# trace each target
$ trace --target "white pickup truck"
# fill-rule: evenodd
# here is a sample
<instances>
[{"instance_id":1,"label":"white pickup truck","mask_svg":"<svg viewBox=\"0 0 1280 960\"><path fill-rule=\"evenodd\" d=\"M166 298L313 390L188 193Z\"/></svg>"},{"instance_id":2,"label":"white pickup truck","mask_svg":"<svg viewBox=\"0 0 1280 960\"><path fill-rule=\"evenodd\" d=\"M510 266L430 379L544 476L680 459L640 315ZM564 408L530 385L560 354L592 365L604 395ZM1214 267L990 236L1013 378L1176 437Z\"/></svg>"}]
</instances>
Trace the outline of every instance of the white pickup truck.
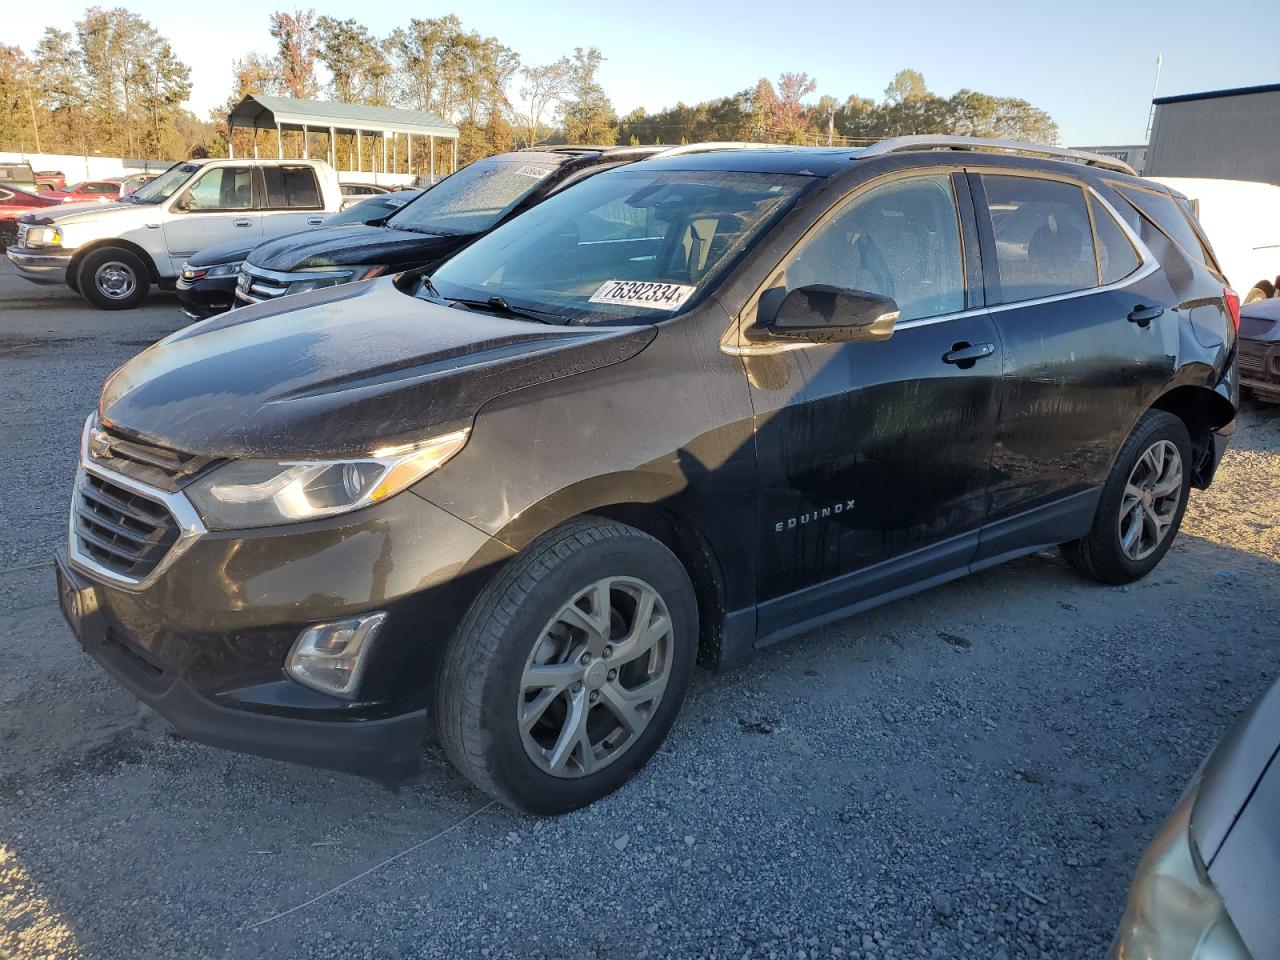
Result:
<instances>
[{"instance_id":1,"label":"white pickup truck","mask_svg":"<svg viewBox=\"0 0 1280 960\"><path fill-rule=\"evenodd\" d=\"M181 162L117 203L76 204L39 210L19 218L17 242L7 248L7 255L24 278L42 284L67 284L99 309L130 309L145 300L152 284L172 288L187 258L203 247L241 239L249 247L259 240L319 226L328 215L342 210L344 201L335 171L323 160L281 160L217 159Z\"/></svg>"}]
</instances>

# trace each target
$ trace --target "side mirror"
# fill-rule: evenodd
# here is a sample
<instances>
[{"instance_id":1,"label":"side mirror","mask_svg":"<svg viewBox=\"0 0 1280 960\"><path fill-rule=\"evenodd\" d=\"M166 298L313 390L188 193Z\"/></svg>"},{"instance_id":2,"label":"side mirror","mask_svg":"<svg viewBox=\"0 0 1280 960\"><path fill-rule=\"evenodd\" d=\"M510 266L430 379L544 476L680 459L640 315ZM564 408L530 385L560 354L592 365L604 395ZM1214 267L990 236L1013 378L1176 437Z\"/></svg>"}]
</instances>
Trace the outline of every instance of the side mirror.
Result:
<instances>
[{"instance_id":1,"label":"side mirror","mask_svg":"<svg viewBox=\"0 0 1280 960\"><path fill-rule=\"evenodd\" d=\"M891 337L900 312L897 304L892 298L865 291L848 290L826 285L813 285L795 289L785 296L774 318L767 326L769 338L817 343L882 341Z\"/></svg>"}]
</instances>

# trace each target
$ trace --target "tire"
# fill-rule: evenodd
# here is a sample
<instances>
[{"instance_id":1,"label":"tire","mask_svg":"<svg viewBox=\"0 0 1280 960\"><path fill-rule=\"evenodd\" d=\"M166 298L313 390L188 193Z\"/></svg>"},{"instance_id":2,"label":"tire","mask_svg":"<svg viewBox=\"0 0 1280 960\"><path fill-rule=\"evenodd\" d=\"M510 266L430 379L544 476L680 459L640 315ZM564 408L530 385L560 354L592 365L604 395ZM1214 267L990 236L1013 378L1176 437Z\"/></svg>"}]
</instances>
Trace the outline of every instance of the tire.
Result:
<instances>
[{"instance_id":1,"label":"tire","mask_svg":"<svg viewBox=\"0 0 1280 960\"><path fill-rule=\"evenodd\" d=\"M1190 437L1183 421L1165 411L1151 410L1141 418L1121 448L1102 491L1090 532L1079 540L1060 545L1065 559L1082 575L1102 583L1116 585L1129 583L1144 577L1160 562L1177 535L1189 496L1192 455ZM1180 476L1176 490L1169 490L1175 463Z\"/></svg>"},{"instance_id":2,"label":"tire","mask_svg":"<svg viewBox=\"0 0 1280 960\"><path fill-rule=\"evenodd\" d=\"M91 252L82 259L76 272L76 286L84 298L98 309L111 310L133 309L146 299L151 282L150 270L141 258L127 249L116 247L105 247Z\"/></svg>"},{"instance_id":3,"label":"tire","mask_svg":"<svg viewBox=\"0 0 1280 960\"><path fill-rule=\"evenodd\" d=\"M693 587L680 561L662 543L633 527L587 516L545 534L509 563L479 594L447 649L438 675L435 711L441 744L454 766L474 784L511 808L534 814L555 815L583 807L619 788L649 760L670 730L692 677L698 642L698 615ZM609 629L589 632L582 624L597 620L607 600ZM620 708L632 718L632 729L622 726ZM646 654L640 637L656 637ZM655 596L651 609L645 605L646 588ZM585 732L586 743L572 735L576 729Z\"/></svg>"},{"instance_id":4,"label":"tire","mask_svg":"<svg viewBox=\"0 0 1280 960\"><path fill-rule=\"evenodd\" d=\"M1275 290L1273 286L1266 281L1262 281L1247 292L1241 302L1243 306L1272 298L1275 294Z\"/></svg>"}]
</instances>

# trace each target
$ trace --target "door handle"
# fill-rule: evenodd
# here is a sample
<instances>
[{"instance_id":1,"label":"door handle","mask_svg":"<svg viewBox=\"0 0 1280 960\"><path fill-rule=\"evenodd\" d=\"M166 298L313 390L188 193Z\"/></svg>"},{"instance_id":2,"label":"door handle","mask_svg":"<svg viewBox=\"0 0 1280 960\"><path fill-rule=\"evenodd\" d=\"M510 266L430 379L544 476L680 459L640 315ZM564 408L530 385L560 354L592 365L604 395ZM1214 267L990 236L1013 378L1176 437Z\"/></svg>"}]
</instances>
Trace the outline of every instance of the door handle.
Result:
<instances>
[{"instance_id":1,"label":"door handle","mask_svg":"<svg viewBox=\"0 0 1280 960\"><path fill-rule=\"evenodd\" d=\"M954 344L952 350L942 356L943 362L956 365L964 369L971 367L979 360L991 356L995 351L994 344L986 343L971 344L967 342L959 342Z\"/></svg>"},{"instance_id":2,"label":"door handle","mask_svg":"<svg viewBox=\"0 0 1280 960\"><path fill-rule=\"evenodd\" d=\"M1128 314L1127 319L1145 328L1155 319L1161 316L1165 309L1159 305L1147 306L1139 304Z\"/></svg>"},{"instance_id":3,"label":"door handle","mask_svg":"<svg viewBox=\"0 0 1280 960\"><path fill-rule=\"evenodd\" d=\"M311 217L306 221L310 225L320 225L324 222L324 218L320 217Z\"/></svg>"},{"instance_id":4,"label":"door handle","mask_svg":"<svg viewBox=\"0 0 1280 960\"><path fill-rule=\"evenodd\" d=\"M238 219L232 222L235 227L248 227L252 226L252 220L246 219Z\"/></svg>"}]
</instances>

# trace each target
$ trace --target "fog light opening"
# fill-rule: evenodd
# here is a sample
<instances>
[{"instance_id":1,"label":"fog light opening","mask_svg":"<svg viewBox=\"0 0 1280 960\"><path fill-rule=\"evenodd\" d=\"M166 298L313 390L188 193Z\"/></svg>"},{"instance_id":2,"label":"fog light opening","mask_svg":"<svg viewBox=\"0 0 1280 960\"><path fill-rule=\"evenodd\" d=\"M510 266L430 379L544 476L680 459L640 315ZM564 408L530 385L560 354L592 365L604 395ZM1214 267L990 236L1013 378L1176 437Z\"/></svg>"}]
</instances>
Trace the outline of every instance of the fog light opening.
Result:
<instances>
[{"instance_id":1,"label":"fog light opening","mask_svg":"<svg viewBox=\"0 0 1280 960\"><path fill-rule=\"evenodd\" d=\"M292 678L305 685L323 692L350 699L355 697L375 636L386 618L384 611L330 623L316 624L304 630L295 642L286 661L286 671Z\"/></svg>"}]
</instances>

